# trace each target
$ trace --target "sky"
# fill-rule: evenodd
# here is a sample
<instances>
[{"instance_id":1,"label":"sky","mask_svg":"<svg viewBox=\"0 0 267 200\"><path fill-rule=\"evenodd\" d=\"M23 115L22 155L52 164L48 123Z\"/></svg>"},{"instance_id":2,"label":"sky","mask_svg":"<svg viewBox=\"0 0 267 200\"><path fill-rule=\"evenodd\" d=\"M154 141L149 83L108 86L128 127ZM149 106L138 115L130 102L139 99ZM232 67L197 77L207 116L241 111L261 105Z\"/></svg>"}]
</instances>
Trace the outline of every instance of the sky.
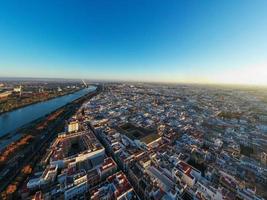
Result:
<instances>
[{"instance_id":1,"label":"sky","mask_svg":"<svg viewBox=\"0 0 267 200\"><path fill-rule=\"evenodd\" d=\"M57 78L76 78L96 80L112 80L135 81L209 83L227 83L267 85L267 0L261 0L123 0L30 0L0 0L0 77L34 77Z\"/></svg>"}]
</instances>

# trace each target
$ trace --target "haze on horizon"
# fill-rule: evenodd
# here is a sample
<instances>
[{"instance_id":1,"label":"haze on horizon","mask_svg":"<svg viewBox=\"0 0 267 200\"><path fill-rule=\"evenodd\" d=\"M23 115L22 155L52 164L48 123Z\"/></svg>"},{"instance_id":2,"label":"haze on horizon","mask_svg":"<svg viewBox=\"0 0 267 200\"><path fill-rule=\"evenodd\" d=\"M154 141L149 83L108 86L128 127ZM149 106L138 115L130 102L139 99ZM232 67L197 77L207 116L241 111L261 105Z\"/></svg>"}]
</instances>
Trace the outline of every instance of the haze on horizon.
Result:
<instances>
[{"instance_id":1,"label":"haze on horizon","mask_svg":"<svg viewBox=\"0 0 267 200\"><path fill-rule=\"evenodd\" d=\"M42 1L0 1L0 77L34 77L57 78L76 78L112 80L166 82L215 83L248 84L267 85L267 0L223 0L219 1L207 0L170 0L164 1L138 0L132 1L128 0L100 1L73 0L59 1L50 0Z\"/></svg>"}]
</instances>

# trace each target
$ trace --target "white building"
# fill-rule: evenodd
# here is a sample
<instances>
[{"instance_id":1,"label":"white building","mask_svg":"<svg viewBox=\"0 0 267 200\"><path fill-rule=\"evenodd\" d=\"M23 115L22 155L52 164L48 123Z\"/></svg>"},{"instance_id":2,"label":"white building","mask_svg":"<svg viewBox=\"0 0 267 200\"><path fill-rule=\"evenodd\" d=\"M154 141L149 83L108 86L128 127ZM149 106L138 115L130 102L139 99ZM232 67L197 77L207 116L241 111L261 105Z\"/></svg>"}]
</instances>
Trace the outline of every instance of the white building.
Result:
<instances>
[{"instance_id":1,"label":"white building","mask_svg":"<svg viewBox=\"0 0 267 200\"><path fill-rule=\"evenodd\" d=\"M88 188L87 175L85 171L76 174L72 177L67 177L66 180L66 185L64 195L64 199L66 200L75 199L80 195L84 194L87 190Z\"/></svg>"},{"instance_id":2,"label":"white building","mask_svg":"<svg viewBox=\"0 0 267 200\"><path fill-rule=\"evenodd\" d=\"M15 87L13 90L14 92L21 93L22 91L22 86L20 85L19 87Z\"/></svg>"},{"instance_id":3,"label":"white building","mask_svg":"<svg viewBox=\"0 0 267 200\"><path fill-rule=\"evenodd\" d=\"M55 181L57 174L58 167L50 165L51 166L48 166L39 178L30 179L28 183L27 184L27 188L31 190L33 190L39 188L43 185L51 183Z\"/></svg>"},{"instance_id":4,"label":"white building","mask_svg":"<svg viewBox=\"0 0 267 200\"><path fill-rule=\"evenodd\" d=\"M77 132L79 129L79 124L77 120L73 121L70 121L68 124L68 128L67 129L69 130L66 130L70 133L73 132Z\"/></svg>"}]
</instances>

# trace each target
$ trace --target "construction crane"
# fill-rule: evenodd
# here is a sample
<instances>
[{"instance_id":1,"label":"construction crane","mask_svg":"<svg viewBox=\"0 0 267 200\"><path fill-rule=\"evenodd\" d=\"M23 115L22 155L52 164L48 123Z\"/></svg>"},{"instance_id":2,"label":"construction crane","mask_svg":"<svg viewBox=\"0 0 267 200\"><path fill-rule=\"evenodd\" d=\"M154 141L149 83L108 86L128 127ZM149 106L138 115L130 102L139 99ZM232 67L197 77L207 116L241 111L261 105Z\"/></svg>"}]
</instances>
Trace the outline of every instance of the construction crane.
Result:
<instances>
[{"instance_id":1,"label":"construction crane","mask_svg":"<svg viewBox=\"0 0 267 200\"><path fill-rule=\"evenodd\" d=\"M88 87L88 86L84 80L82 78L82 81L86 88Z\"/></svg>"}]
</instances>

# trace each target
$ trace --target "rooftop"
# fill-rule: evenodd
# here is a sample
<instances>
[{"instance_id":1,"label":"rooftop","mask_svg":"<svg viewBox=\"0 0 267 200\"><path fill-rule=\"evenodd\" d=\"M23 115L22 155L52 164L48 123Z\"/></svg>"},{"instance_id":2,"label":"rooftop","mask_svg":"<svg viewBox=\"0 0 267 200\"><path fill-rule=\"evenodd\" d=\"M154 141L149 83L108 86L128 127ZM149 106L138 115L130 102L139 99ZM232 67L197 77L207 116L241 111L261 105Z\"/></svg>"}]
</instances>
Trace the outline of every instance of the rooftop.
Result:
<instances>
[{"instance_id":1,"label":"rooftop","mask_svg":"<svg viewBox=\"0 0 267 200\"><path fill-rule=\"evenodd\" d=\"M120 132L125 135L132 140L139 140L147 144L148 144L161 137L158 135L156 130L151 128L144 128L136 126L130 123L127 123L122 125L117 128L119 132Z\"/></svg>"},{"instance_id":2,"label":"rooftop","mask_svg":"<svg viewBox=\"0 0 267 200\"><path fill-rule=\"evenodd\" d=\"M102 148L103 148L101 144L99 142L94 135L94 134L89 131L82 131L84 132L80 132L73 134L65 134L61 135L56 139L51 148L52 153L51 158L52 161L67 159L70 159L75 157L79 154L81 154L89 152L93 152Z\"/></svg>"}]
</instances>

